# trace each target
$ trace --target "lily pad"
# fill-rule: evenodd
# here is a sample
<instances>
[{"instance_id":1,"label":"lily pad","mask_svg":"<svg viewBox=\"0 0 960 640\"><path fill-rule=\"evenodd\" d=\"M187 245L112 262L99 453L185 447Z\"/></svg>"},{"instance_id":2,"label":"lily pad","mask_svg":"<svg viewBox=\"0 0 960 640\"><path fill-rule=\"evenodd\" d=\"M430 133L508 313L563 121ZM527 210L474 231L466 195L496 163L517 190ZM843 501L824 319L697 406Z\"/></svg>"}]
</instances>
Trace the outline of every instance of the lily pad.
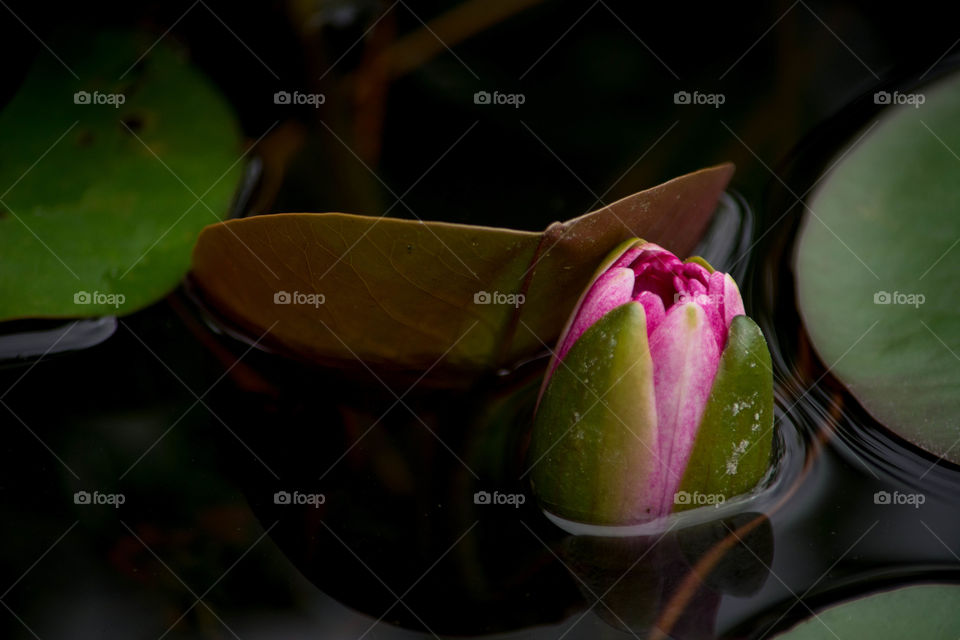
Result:
<instances>
[{"instance_id":1,"label":"lily pad","mask_svg":"<svg viewBox=\"0 0 960 640\"><path fill-rule=\"evenodd\" d=\"M69 70L55 57L41 53L14 97L0 113L0 136L5 148L0 160L0 320L45 317L81 317L128 313L152 303L175 287L189 267L190 251L202 226L224 217L242 169L239 129L233 114L217 90L165 39L152 48L156 35L104 32L79 35L50 43Z\"/></svg>"},{"instance_id":2,"label":"lily pad","mask_svg":"<svg viewBox=\"0 0 960 640\"><path fill-rule=\"evenodd\" d=\"M960 465L960 393L960 278L960 180L960 77L953 75L924 90L925 102L919 107L905 104L884 110L880 119L859 144L846 151L813 196L801 228L795 258L798 305L812 343L825 364L872 416L901 436L937 456Z\"/></svg>"},{"instance_id":3,"label":"lily pad","mask_svg":"<svg viewBox=\"0 0 960 640\"><path fill-rule=\"evenodd\" d=\"M552 345L597 264L616 245L630 237L646 237L682 254L689 252L704 231L719 198L734 170L728 163L685 175L564 223L554 223L541 233L437 222L382 218L336 213L289 213L232 220L203 229L193 254L193 276L205 301L226 319L256 337L270 330L263 343L282 352L322 363L362 362L366 365L399 370L478 370L507 365Z\"/></svg>"},{"instance_id":4,"label":"lily pad","mask_svg":"<svg viewBox=\"0 0 960 640\"><path fill-rule=\"evenodd\" d=\"M960 587L953 585L919 585L875 594L834 606L801 623L789 631L775 637L785 640L803 640L847 638L869 638L873 640L899 640L903 638L956 638L960 632Z\"/></svg>"}]
</instances>

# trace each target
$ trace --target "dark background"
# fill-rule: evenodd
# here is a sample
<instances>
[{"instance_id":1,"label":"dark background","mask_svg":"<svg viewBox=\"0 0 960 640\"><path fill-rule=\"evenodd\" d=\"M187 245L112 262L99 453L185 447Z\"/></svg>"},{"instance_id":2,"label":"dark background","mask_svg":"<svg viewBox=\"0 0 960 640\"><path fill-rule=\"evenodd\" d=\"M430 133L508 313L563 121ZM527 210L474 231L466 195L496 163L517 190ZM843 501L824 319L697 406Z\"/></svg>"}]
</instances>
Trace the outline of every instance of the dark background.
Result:
<instances>
[{"instance_id":1,"label":"dark background","mask_svg":"<svg viewBox=\"0 0 960 640\"><path fill-rule=\"evenodd\" d=\"M733 185L754 209L762 232L781 216L767 197L791 152L844 107L887 83L922 75L951 55L960 35L952 7L933 3L733 3L537 2L479 29L474 18L456 23L472 35L394 77L374 62L406 38L432 39L423 26L457 6L452 2L306 1L247 3L204 2L92 3L5 2L0 8L0 46L5 50L0 104L12 96L30 64L61 33L131 25L178 42L229 99L265 168L252 212L341 211L539 229L691 170L729 160L738 165ZM156 638L172 627L167 637L254 638L358 637L372 622L316 589L265 534L272 522L251 510L250 481L264 471L196 398L219 380L225 365L210 355L200 356L177 311L165 303L129 317L110 341L83 354L3 366L4 413L0 481L4 525L0 547L0 625L6 638ZM124 492L129 502L119 511L77 509L71 493L86 486ZM273 104L278 90L322 92L328 99L321 109ZM524 94L523 106L476 105L475 91ZM675 91L724 94L723 106L674 104ZM265 414L261 428L277 433L274 449L309 448L311 441L284 443L285 433ZM776 583L772 592L743 610L758 615L762 607L792 600ZM616 633L591 617L567 638ZM379 624L367 638L420 637ZM291 462L264 443L268 464ZM529 637L556 637L564 627L544 627ZM748 616L741 611L724 620L728 628ZM334 424L343 417L334 411L316 418ZM395 554L416 556L417 551L398 545ZM170 427L155 449L146 448ZM556 624L557 610L541 621ZM117 480L143 454L134 471Z\"/></svg>"},{"instance_id":2,"label":"dark background","mask_svg":"<svg viewBox=\"0 0 960 640\"><path fill-rule=\"evenodd\" d=\"M3 94L10 95L33 55L49 55L37 40L51 41L59 30L81 30L109 24L134 25L185 42L197 64L220 86L240 115L245 132L254 141L278 121L302 120L317 149L333 165L310 177L318 193L286 195L275 210L339 210L374 214L393 203L393 198L317 120L321 117L397 195L402 194L476 122L474 127L403 199L419 217L535 228L591 208L601 194L605 202L705 165L731 160L739 167L734 186L754 197L771 178L769 171L818 123L881 82L904 73L922 73L947 55L960 37L950 8L934 3L881 6L874 3L664 3L539 1L485 28L378 89L383 98L360 110L353 83L365 60L457 5L451 2L382 3L367 1L240 3L207 1L195 3L9 3L0 37L7 51ZM323 91L329 100L322 109L277 107L271 101L275 90ZM480 90L523 93L527 101L519 108L474 105L473 93ZM680 90L724 93L722 107L674 105L673 94ZM379 17L364 43L354 45ZM411 215L402 205L393 214Z\"/></svg>"}]
</instances>

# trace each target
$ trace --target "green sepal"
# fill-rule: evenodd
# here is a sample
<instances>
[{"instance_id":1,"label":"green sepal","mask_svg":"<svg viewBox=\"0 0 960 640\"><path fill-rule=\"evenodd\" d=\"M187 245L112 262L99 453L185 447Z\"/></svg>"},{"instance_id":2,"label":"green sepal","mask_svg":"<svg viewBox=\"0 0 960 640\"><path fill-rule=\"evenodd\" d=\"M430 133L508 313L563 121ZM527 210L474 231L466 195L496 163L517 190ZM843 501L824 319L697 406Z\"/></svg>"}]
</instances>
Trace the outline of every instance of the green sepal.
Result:
<instances>
[{"instance_id":1,"label":"green sepal","mask_svg":"<svg viewBox=\"0 0 960 640\"><path fill-rule=\"evenodd\" d=\"M714 496L721 495L728 499L747 492L757 485L769 469L773 437L773 377L769 350L760 328L748 316L737 316L732 321L727 341L679 490L692 494L697 492ZM692 499L674 507L675 512L699 506L704 503Z\"/></svg>"},{"instance_id":2,"label":"green sepal","mask_svg":"<svg viewBox=\"0 0 960 640\"><path fill-rule=\"evenodd\" d=\"M685 263L694 263L699 265L707 269L710 274L714 273L715 269L703 258L699 256L692 256L683 261Z\"/></svg>"},{"instance_id":3,"label":"green sepal","mask_svg":"<svg viewBox=\"0 0 960 640\"><path fill-rule=\"evenodd\" d=\"M636 503L636 493L642 490L656 460L657 442L653 371L647 336L645 313L641 303L629 302L612 310L594 324L576 341L552 375L536 414L528 458L533 491L546 509L562 518L598 524L617 524L643 518L644 514L631 513Z\"/></svg>"}]
</instances>

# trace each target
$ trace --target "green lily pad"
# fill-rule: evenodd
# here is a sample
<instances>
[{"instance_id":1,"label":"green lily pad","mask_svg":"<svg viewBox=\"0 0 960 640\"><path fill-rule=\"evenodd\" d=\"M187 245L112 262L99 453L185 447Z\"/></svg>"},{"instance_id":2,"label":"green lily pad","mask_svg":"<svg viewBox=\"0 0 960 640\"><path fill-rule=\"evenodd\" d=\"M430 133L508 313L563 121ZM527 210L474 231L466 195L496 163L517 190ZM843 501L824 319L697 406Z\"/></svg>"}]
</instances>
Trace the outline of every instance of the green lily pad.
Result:
<instances>
[{"instance_id":1,"label":"green lily pad","mask_svg":"<svg viewBox=\"0 0 960 640\"><path fill-rule=\"evenodd\" d=\"M328 364L356 363L406 371L482 370L509 364L553 345L577 299L601 259L623 240L642 235L682 255L691 251L704 230L734 168L729 163L688 174L563 223L555 223L541 233L475 226L330 213L295 213L243 218L211 226L202 231L193 255L193 276L203 297L221 315L254 336L266 335L261 343L291 355Z\"/></svg>"},{"instance_id":2,"label":"green lily pad","mask_svg":"<svg viewBox=\"0 0 960 640\"><path fill-rule=\"evenodd\" d=\"M875 594L834 606L801 623L789 631L775 637L785 640L803 640L847 638L869 638L873 640L900 640L904 638L956 638L960 633L960 587L953 585L919 585Z\"/></svg>"},{"instance_id":3,"label":"green lily pad","mask_svg":"<svg viewBox=\"0 0 960 640\"><path fill-rule=\"evenodd\" d=\"M190 252L201 227L224 217L242 169L239 129L232 111L211 84L165 39L151 49L156 35L104 32L50 43L69 70L51 55L41 54L10 103L0 113L0 138L5 146L0 161L0 320L45 317L80 317L128 313L154 302L175 287L189 267Z\"/></svg>"},{"instance_id":4,"label":"green lily pad","mask_svg":"<svg viewBox=\"0 0 960 640\"><path fill-rule=\"evenodd\" d=\"M825 364L871 415L902 437L936 455L960 465L960 393L960 278L960 180L960 77L953 75L924 90L926 100L919 108L906 104L887 109L861 142L846 152L814 194L800 232L795 259L798 306L812 343Z\"/></svg>"}]
</instances>

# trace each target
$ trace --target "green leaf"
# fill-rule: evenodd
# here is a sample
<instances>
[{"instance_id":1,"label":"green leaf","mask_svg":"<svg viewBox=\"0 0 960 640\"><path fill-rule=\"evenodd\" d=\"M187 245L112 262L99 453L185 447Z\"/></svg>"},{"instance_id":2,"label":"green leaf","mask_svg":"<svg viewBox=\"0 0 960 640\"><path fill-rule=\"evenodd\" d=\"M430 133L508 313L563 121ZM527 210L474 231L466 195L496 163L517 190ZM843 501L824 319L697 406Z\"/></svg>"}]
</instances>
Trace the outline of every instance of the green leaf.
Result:
<instances>
[{"instance_id":1,"label":"green leaf","mask_svg":"<svg viewBox=\"0 0 960 640\"><path fill-rule=\"evenodd\" d=\"M621 524L649 519L649 513L632 513L637 504L657 503L653 499L637 500L637 494L656 493L648 483L659 470L655 453L658 449L657 422L652 362L647 337L645 313L640 303L629 302L612 310L590 327L573 345L553 374L537 411L529 456L533 491L550 512L566 519L597 524Z\"/></svg>"},{"instance_id":2,"label":"green leaf","mask_svg":"<svg viewBox=\"0 0 960 640\"><path fill-rule=\"evenodd\" d=\"M200 228L224 216L241 171L238 126L229 108L215 89L164 40L150 50L157 36L108 32L78 35L51 45L79 77L79 81L51 55L41 54L11 102L0 113L0 137L5 145L0 161L0 320L33 317L73 317L128 313L152 303L177 285L189 266L189 254ZM78 292L90 293L90 304L74 304ZM76 103L75 92L87 92L91 103ZM97 304L95 294L116 296Z\"/></svg>"},{"instance_id":3,"label":"green leaf","mask_svg":"<svg viewBox=\"0 0 960 640\"><path fill-rule=\"evenodd\" d=\"M789 631L775 637L785 640L803 640L847 638L868 638L872 640L901 640L905 638L956 638L960 633L960 587L952 585L919 585L878 593L831 607L819 613L813 618L801 623Z\"/></svg>"},{"instance_id":4,"label":"green leaf","mask_svg":"<svg viewBox=\"0 0 960 640\"><path fill-rule=\"evenodd\" d=\"M798 305L812 343L824 363L871 415L896 433L933 454L960 464L960 423L956 418L960 411L960 327L957 310L960 297L960 249L955 246L960 233L960 158L960 77L953 75L925 90L926 101L919 109L907 104L888 109L864 139L844 154L808 203L811 209L801 226L795 261Z\"/></svg>"},{"instance_id":5,"label":"green leaf","mask_svg":"<svg viewBox=\"0 0 960 640\"><path fill-rule=\"evenodd\" d=\"M683 176L564 223L555 223L542 233L454 224L370 217L337 213L257 216L214 225L202 231L193 255L193 276L204 299L227 321L256 337L270 330L263 342L272 348L302 358L341 366L359 360L368 365L411 371L428 369L436 378L451 370L483 370L508 364L552 346L598 263L619 243L634 237L646 237L682 254L690 251L704 230L734 167L724 164ZM275 294L289 293L292 304L275 304Z\"/></svg>"},{"instance_id":6,"label":"green leaf","mask_svg":"<svg viewBox=\"0 0 960 640\"><path fill-rule=\"evenodd\" d=\"M757 485L769 468L773 436L773 378L770 354L762 332L753 320L745 316L737 316L732 321L727 344L721 356L717 372L685 473L680 485L680 491L724 496L728 499L747 492ZM677 504L675 511L699 506L695 501L685 504Z\"/></svg>"}]
</instances>

